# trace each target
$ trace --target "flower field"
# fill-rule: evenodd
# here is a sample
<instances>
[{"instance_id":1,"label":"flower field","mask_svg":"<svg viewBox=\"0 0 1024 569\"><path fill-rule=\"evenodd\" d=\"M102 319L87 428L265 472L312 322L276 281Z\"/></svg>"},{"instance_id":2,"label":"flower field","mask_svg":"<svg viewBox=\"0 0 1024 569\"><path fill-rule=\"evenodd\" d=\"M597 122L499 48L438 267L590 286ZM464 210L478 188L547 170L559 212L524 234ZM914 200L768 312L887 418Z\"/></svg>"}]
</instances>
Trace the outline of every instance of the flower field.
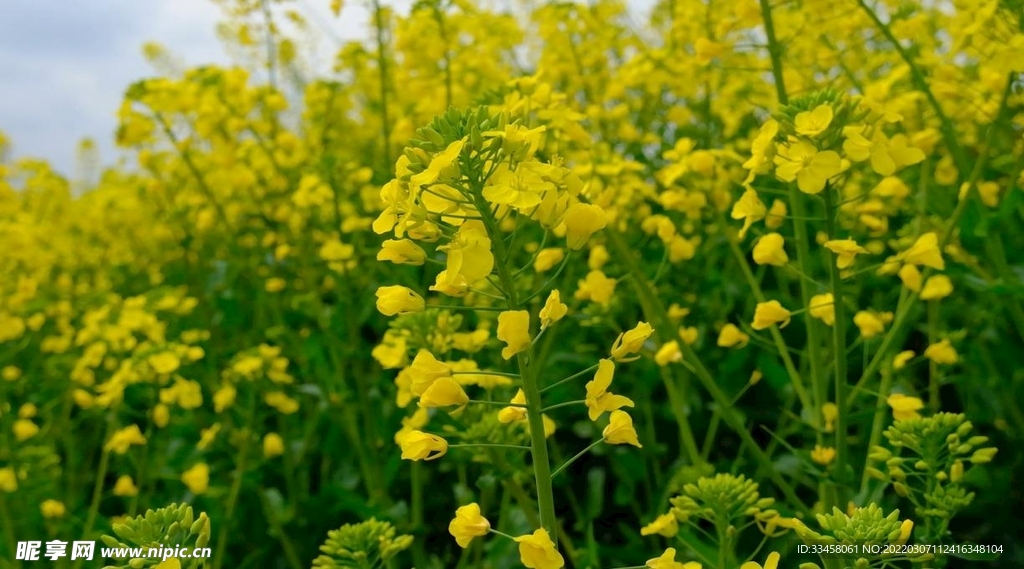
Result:
<instances>
[{"instance_id":1,"label":"flower field","mask_svg":"<svg viewBox=\"0 0 1024 569\"><path fill-rule=\"evenodd\" d=\"M294 0L223 0L222 34L237 64L175 69L160 47L148 48L159 74L126 87L115 137L131 160L103 170L97 182L81 189L41 160L4 158L13 142L0 135L0 567L482 569L817 569L1022 567L1024 425L1024 4L1019 0L663 0L642 14L622 1L485 3L466 0L421 0L405 11L371 1L363 40L337 44L330 69L314 72L307 53L313 29ZM27 558L25 542L93 540L98 546L211 548L212 557Z\"/></svg>"}]
</instances>

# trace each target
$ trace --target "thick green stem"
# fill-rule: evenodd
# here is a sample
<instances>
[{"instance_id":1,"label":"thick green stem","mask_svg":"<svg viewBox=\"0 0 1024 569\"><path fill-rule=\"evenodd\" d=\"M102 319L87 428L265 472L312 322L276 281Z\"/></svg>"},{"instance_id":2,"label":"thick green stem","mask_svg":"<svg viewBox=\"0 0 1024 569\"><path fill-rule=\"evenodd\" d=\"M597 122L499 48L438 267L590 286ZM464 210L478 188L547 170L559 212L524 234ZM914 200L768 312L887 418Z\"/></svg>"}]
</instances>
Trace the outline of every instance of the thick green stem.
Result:
<instances>
[{"instance_id":1,"label":"thick green stem","mask_svg":"<svg viewBox=\"0 0 1024 569\"><path fill-rule=\"evenodd\" d=\"M543 405L537 376L533 368L534 354L536 347L531 344L525 351L516 354L523 389L528 409L527 418L531 441L531 450L541 525L550 535L555 536L557 527L551 478L551 471L542 413ZM503 235L491 213L490 205L482 198L482 187L474 187L473 199L489 235L494 250L496 271L502 288L506 295L506 304L509 310L519 310L521 306L517 294L514 278L509 269L509 259L503 239Z\"/></svg>"},{"instance_id":2,"label":"thick green stem","mask_svg":"<svg viewBox=\"0 0 1024 569\"><path fill-rule=\"evenodd\" d=\"M388 91L387 86L388 74L385 30L383 16L383 8L378 0L374 0L373 4L376 33L377 58L380 87L379 91L381 110L383 153L386 168L390 170L393 166L391 158L391 144L390 139L391 127L388 109Z\"/></svg>"}]
</instances>

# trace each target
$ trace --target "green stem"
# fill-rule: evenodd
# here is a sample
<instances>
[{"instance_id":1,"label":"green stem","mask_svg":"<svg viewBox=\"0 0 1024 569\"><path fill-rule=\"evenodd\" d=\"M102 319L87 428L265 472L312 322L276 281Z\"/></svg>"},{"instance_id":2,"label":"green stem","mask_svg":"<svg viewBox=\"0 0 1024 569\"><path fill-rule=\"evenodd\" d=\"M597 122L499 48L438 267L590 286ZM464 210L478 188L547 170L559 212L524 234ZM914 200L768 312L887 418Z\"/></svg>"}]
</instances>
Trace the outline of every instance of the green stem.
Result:
<instances>
[{"instance_id":1,"label":"green stem","mask_svg":"<svg viewBox=\"0 0 1024 569\"><path fill-rule=\"evenodd\" d=\"M228 534L231 527L229 520L233 519L233 513L239 497L251 447L251 428L255 420L255 390L249 398L249 406L243 432L245 438L241 445L233 480L225 507L225 520L221 525L218 534L216 552L213 564L213 569L220 569L227 549Z\"/></svg>"},{"instance_id":2,"label":"green stem","mask_svg":"<svg viewBox=\"0 0 1024 569\"><path fill-rule=\"evenodd\" d=\"M873 448L879 444L881 437L886 414L887 406L885 402L886 396L890 389L893 377L893 371L891 367L885 369L882 374L881 384L875 407L871 431L867 447L867 452L870 453ZM860 490L861 495L865 495L870 478L865 467L862 476ZM865 460L865 466L869 465L871 461Z\"/></svg>"},{"instance_id":3,"label":"green stem","mask_svg":"<svg viewBox=\"0 0 1024 569\"><path fill-rule=\"evenodd\" d=\"M382 124L381 124L383 143L383 155L386 171L390 171L394 167L390 154L391 150L390 135L391 128L388 110L388 72L385 33L383 15L383 9L379 0L373 0L372 6L374 10L374 23L376 30L377 58L379 77L379 92L381 108L380 112Z\"/></svg>"},{"instance_id":4,"label":"green stem","mask_svg":"<svg viewBox=\"0 0 1024 569\"><path fill-rule=\"evenodd\" d=\"M660 366L662 380L667 392L671 411L676 421L679 432L681 445L690 464L697 465L705 463L706 456L700 453L687 416L685 412L685 396L682 389L676 383L676 375L673 375L667 366ZM681 371L678 376L683 376Z\"/></svg>"},{"instance_id":5,"label":"green stem","mask_svg":"<svg viewBox=\"0 0 1024 569\"><path fill-rule=\"evenodd\" d=\"M411 517L412 527L417 529L425 527L424 521L423 479L422 464L418 461L414 461L411 467ZM416 567L426 567L426 557L423 545L423 539L414 540L413 551L414 562Z\"/></svg>"},{"instance_id":6,"label":"green stem","mask_svg":"<svg viewBox=\"0 0 1024 569\"><path fill-rule=\"evenodd\" d=\"M103 440L104 447L102 451L99 465L97 469L96 477L89 509L87 514L82 533L83 537L88 537L91 532L98 513L99 504L102 498L104 481L109 464L109 452L106 447L106 443L113 431L113 427L114 423L113 416L108 416L106 433Z\"/></svg>"},{"instance_id":7,"label":"green stem","mask_svg":"<svg viewBox=\"0 0 1024 569\"><path fill-rule=\"evenodd\" d=\"M585 404L585 400L576 400L572 401L560 403L549 406L542 409L542 412L545 412L556 409L569 406L574 406L582 404Z\"/></svg>"},{"instance_id":8,"label":"green stem","mask_svg":"<svg viewBox=\"0 0 1024 569\"><path fill-rule=\"evenodd\" d=\"M847 478L846 468L847 464L847 410L845 406L847 385L846 324L845 305L843 301L843 290L841 273L836 260L830 259L828 264L831 293L833 298L834 322L832 328L835 398L838 410L835 426L836 474L841 482L845 482ZM825 209L825 222L826 232L830 239L838 239L836 217L840 214L834 203L833 188L827 186L824 193ZM839 504L845 503L844 485L840 485L836 499Z\"/></svg>"},{"instance_id":9,"label":"green stem","mask_svg":"<svg viewBox=\"0 0 1024 569\"><path fill-rule=\"evenodd\" d=\"M556 475L564 470L573 463L599 444L601 444L605 440L604 437L592 443L572 457L552 472L551 476L553 479Z\"/></svg>"},{"instance_id":10,"label":"green stem","mask_svg":"<svg viewBox=\"0 0 1024 569\"><path fill-rule=\"evenodd\" d=\"M282 547L289 567L292 569L303 569L303 565L295 549L294 545L285 533L277 516L274 511L265 493L261 487L259 494L261 502L264 512L264 516Z\"/></svg>"},{"instance_id":11,"label":"green stem","mask_svg":"<svg viewBox=\"0 0 1024 569\"><path fill-rule=\"evenodd\" d=\"M531 451L537 494L537 501L542 527L551 535L556 535L557 527L549 457L542 413L543 405L537 378L533 366L535 347L531 345L523 352L516 354L528 410L527 417L531 441ZM502 234L491 212L490 206L483 197L482 181L477 181L474 185L473 198L479 211L494 248L496 273L506 294L506 304L509 310L518 310L521 306L518 299L514 279L509 269L509 258L502 238Z\"/></svg>"},{"instance_id":12,"label":"green stem","mask_svg":"<svg viewBox=\"0 0 1024 569\"><path fill-rule=\"evenodd\" d=\"M0 523L2 523L3 530L9 550L10 555L13 557L16 552L16 544L14 527L6 501L4 493L0 493ZM20 567L20 563L15 566Z\"/></svg>"},{"instance_id":13,"label":"green stem","mask_svg":"<svg viewBox=\"0 0 1024 569\"><path fill-rule=\"evenodd\" d=\"M508 448L524 450L529 450L532 448L530 447L522 445L502 444L482 443L461 443L457 444L449 444L447 448L474 448L478 447L501 448Z\"/></svg>"},{"instance_id":14,"label":"green stem","mask_svg":"<svg viewBox=\"0 0 1024 569\"><path fill-rule=\"evenodd\" d=\"M928 391L929 395L928 402L929 409L934 413L939 411L940 381L940 373L938 365L934 360L929 359ZM938 328L939 324L938 315L938 303L933 300L926 303L926 318L927 334L929 345L933 344L938 341L939 332Z\"/></svg>"},{"instance_id":15,"label":"green stem","mask_svg":"<svg viewBox=\"0 0 1024 569\"><path fill-rule=\"evenodd\" d=\"M600 364L595 364L581 371L571 375L550 385L544 387L539 390L543 393L558 386L575 379L597 369Z\"/></svg>"}]
</instances>

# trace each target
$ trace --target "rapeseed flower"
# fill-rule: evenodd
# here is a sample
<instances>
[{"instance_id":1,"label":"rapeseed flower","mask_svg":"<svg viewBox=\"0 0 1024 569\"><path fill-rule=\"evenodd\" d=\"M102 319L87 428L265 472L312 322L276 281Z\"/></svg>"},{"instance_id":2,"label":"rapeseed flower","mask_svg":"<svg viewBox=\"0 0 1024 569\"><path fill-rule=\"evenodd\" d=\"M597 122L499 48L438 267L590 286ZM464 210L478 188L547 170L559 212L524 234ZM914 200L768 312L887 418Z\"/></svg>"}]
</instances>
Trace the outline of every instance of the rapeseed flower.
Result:
<instances>
[{"instance_id":1,"label":"rapeseed flower","mask_svg":"<svg viewBox=\"0 0 1024 569\"><path fill-rule=\"evenodd\" d=\"M480 507L476 502L457 508L455 518L449 523L449 533L456 538L456 541L461 548L468 547L473 538L487 535L490 529L490 524L488 520L482 516Z\"/></svg>"},{"instance_id":2,"label":"rapeseed flower","mask_svg":"<svg viewBox=\"0 0 1024 569\"><path fill-rule=\"evenodd\" d=\"M586 393L585 403L588 409L588 415L591 421L595 421L606 412L611 412L624 407L634 407L634 402L625 396L613 394L607 391L613 379L615 368L614 361L607 359L602 359L599 363L594 378L585 385Z\"/></svg>"},{"instance_id":3,"label":"rapeseed flower","mask_svg":"<svg viewBox=\"0 0 1024 569\"><path fill-rule=\"evenodd\" d=\"M615 445L622 444L629 444L642 449L642 445L638 442L638 437L633 425L631 417L625 411L617 410L611 412L609 425L602 431L602 435L606 443Z\"/></svg>"},{"instance_id":4,"label":"rapeseed flower","mask_svg":"<svg viewBox=\"0 0 1024 569\"><path fill-rule=\"evenodd\" d=\"M538 529L532 534L525 535L514 538L519 544L520 560L527 569L561 569L564 565L564 559L555 546L546 530Z\"/></svg>"}]
</instances>

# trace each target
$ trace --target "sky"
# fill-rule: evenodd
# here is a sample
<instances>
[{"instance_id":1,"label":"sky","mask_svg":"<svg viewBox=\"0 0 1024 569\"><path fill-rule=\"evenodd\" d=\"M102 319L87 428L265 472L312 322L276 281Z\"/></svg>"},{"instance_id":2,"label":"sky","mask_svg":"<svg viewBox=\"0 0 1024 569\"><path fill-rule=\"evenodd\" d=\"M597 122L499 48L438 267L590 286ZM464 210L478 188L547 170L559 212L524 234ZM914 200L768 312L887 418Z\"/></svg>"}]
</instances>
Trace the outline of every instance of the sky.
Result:
<instances>
[{"instance_id":1,"label":"sky","mask_svg":"<svg viewBox=\"0 0 1024 569\"><path fill-rule=\"evenodd\" d=\"M0 128L13 143L13 158L34 157L47 159L57 170L69 176L74 176L78 141L87 136L97 141L101 164L113 164L119 156L113 143L117 110L128 85L141 78L158 74L143 57L142 45L150 40L160 43L187 66L230 62L214 30L221 17L221 8L209 0L0 0ZM331 35L344 39L363 38L367 15L364 2L348 1L338 19L328 13L328 0L300 0L292 5L305 13L313 26L331 26Z\"/></svg>"}]
</instances>

